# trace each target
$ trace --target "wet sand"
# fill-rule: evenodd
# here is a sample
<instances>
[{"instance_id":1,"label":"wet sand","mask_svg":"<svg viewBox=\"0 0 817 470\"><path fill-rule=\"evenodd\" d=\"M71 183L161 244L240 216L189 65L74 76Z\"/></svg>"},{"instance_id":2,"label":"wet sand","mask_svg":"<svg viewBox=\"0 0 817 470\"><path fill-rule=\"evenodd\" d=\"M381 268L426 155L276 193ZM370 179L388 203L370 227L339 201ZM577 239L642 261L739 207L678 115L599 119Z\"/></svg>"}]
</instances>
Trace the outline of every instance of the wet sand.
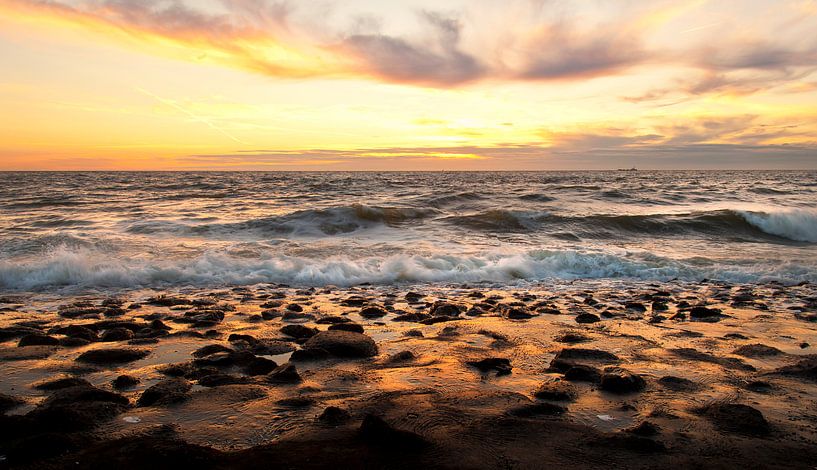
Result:
<instances>
[{"instance_id":1,"label":"wet sand","mask_svg":"<svg viewBox=\"0 0 817 470\"><path fill-rule=\"evenodd\" d=\"M0 298L0 467L39 468L261 468L544 468L557 465L573 468L813 468L817 459L817 359L817 285L740 285L712 282L576 281L511 288L486 285L298 289L274 284L209 291L128 291L115 298L91 295L11 294Z\"/></svg>"}]
</instances>

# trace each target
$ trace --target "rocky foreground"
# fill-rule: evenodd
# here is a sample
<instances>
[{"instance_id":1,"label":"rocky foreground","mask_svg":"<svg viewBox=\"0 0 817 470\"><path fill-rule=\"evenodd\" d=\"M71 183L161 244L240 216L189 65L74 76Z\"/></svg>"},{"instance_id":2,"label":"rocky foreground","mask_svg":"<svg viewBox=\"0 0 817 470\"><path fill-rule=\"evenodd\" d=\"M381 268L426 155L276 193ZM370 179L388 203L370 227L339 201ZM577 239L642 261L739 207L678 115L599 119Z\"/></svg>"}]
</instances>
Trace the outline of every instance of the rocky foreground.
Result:
<instances>
[{"instance_id":1,"label":"rocky foreground","mask_svg":"<svg viewBox=\"0 0 817 470\"><path fill-rule=\"evenodd\" d=\"M714 282L618 283L588 281L501 289L484 286L438 286L299 289L271 284L217 291L124 292L118 297L13 294L0 301L0 467L38 468L544 468L557 465L570 468L814 468L817 461L817 355L809 354L817 340L817 285L732 285Z\"/></svg>"}]
</instances>

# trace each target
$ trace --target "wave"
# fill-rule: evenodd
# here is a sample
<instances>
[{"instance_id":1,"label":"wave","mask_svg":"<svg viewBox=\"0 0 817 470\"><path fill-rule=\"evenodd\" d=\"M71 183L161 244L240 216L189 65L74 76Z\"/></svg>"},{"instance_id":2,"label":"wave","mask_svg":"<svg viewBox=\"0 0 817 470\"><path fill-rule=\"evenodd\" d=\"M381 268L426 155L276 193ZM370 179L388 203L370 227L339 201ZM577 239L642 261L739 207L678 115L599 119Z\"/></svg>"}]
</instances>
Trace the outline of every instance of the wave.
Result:
<instances>
[{"instance_id":1,"label":"wave","mask_svg":"<svg viewBox=\"0 0 817 470\"><path fill-rule=\"evenodd\" d=\"M240 222L215 224L199 224L193 225L180 221L156 220L140 221L129 225L125 231L134 234L149 234L166 233L182 235L234 234L240 232L252 232L258 234L309 236L339 235L377 226L385 226L396 227L414 221L430 217L438 213L436 209L421 209L398 207L384 207L356 204L348 206L341 206L323 209L314 209L302 210L278 216L258 218Z\"/></svg>"},{"instance_id":2,"label":"wave","mask_svg":"<svg viewBox=\"0 0 817 470\"><path fill-rule=\"evenodd\" d=\"M518 211L493 209L467 215L447 217L442 220L450 224L470 229L497 233L502 232L552 231L559 233L566 230L587 238L608 238L628 235L665 236L709 235L732 240L747 240L810 242L817 242L817 211L801 209L797 210L780 209L767 212L754 212L729 209L679 214L596 214L584 216L566 216L540 211Z\"/></svg>"},{"instance_id":3,"label":"wave","mask_svg":"<svg viewBox=\"0 0 817 470\"><path fill-rule=\"evenodd\" d=\"M738 282L760 282L767 281L796 282L817 279L817 267L790 263L730 265L699 257L687 260L679 260L642 252L607 253L572 250L535 250L510 253L488 253L480 255L421 255L400 254L354 258L340 256L321 259L267 253L257 258L235 257L222 252L211 252L195 258L174 261L119 259L95 251L62 249L54 251L50 256L27 263L0 262L0 288L14 290L34 290L58 287L91 288L130 288L184 286L208 287L265 283L319 286L331 285L348 286L364 283L392 285L396 284L482 282L506 283L560 279L613 278L650 280L680 279L693 281L707 278Z\"/></svg>"},{"instance_id":4,"label":"wave","mask_svg":"<svg viewBox=\"0 0 817 470\"><path fill-rule=\"evenodd\" d=\"M763 212L740 211L739 214L750 224L758 228L764 232L796 241L817 243L817 210L799 209L789 210L769 213Z\"/></svg>"}]
</instances>

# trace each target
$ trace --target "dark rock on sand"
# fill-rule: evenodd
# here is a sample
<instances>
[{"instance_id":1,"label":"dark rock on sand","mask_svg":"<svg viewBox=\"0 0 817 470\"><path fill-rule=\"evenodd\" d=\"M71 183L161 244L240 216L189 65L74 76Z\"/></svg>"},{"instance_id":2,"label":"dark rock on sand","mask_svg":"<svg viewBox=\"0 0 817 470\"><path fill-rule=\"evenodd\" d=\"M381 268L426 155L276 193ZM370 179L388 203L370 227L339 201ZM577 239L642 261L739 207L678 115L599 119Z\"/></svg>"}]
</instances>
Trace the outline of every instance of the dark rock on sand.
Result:
<instances>
[{"instance_id":1,"label":"dark rock on sand","mask_svg":"<svg viewBox=\"0 0 817 470\"><path fill-rule=\"evenodd\" d=\"M768 422L760 411L748 405L733 403L722 403L718 402L696 410L710 420L720 429L728 432L753 436L764 436L769 434L771 429Z\"/></svg>"},{"instance_id":2,"label":"dark rock on sand","mask_svg":"<svg viewBox=\"0 0 817 470\"><path fill-rule=\"evenodd\" d=\"M383 447L403 449L408 451L415 450L421 450L431 444L421 436L412 432L398 429L389 424L381 418L368 413L364 418L359 430L360 437L367 443Z\"/></svg>"},{"instance_id":3,"label":"dark rock on sand","mask_svg":"<svg viewBox=\"0 0 817 470\"><path fill-rule=\"evenodd\" d=\"M39 333L29 334L21 337L18 343L18 347L33 346L51 346L60 345L60 340L51 336Z\"/></svg>"},{"instance_id":4,"label":"dark rock on sand","mask_svg":"<svg viewBox=\"0 0 817 470\"><path fill-rule=\"evenodd\" d=\"M536 314L532 312L526 307L504 305L499 307L499 311L501 316L508 319L515 320L520 320L533 318Z\"/></svg>"},{"instance_id":5,"label":"dark rock on sand","mask_svg":"<svg viewBox=\"0 0 817 470\"><path fill-rule=\"evenodd\" d=\"M580 334L576 333L566 333L554 338L554 341L572 344L590 341L590 338Z\"/></svg>"},{"instance_id":6,"label":"dark rock on sand","mask_svg":"<svg viewBox=\"0 0 817 470\"><path fill-rule=\"evenodd\" d=\"M751 358L773 356L783 354L781 350L773 347L761 344L750 344L739 347L732 352L733 354Z\"/></svg>"},{"instance_id":7,"label":"dark rock on sand","mask_svg":"<svg viewBox=\"0 0 817 470\"><path fill-rule=\"evenodd\" d=\"M382 308L375 306L370 306L362 309L359 313L359 315L365 318L371 319L372 318L380 318L387 315L389 313Z\"/></svg>"},{"instance_id":8,"label":"dark rock on sand","mask_svg":"<svg viewBox=\"0 0 817 470\"><path fill-rule=\"evenodd\" d=\"M509 359L505 358L488 358L478 361L470 361L466 362L468 365L476 368L482 372L485 373L495 370L497 376L510 374L512 370L512 367Z\"/></svg>"},{"instance_id":9,"label":"dark rock on sand","mask_svg":"<svg viewBox=\"0 0 817 470\"><path fill-rule=\"evenodd\" d=\"M595 323L600 321L600 317L594 314L585 312L580 314L575 317L575 321L578 323L583 324Z\"/></svg>"},{"instance_id":10,"label":"dark rock on sand","mask_svg":"<svg viewBox=\"0 0 817 470\"><path fill-rule=\"evenodd\" d=\"M326 350L321 348L310 348L306 349L301 349L293 351L290 357L290 362L307 362L312 361L323 360L328 358L332 355Z\"/></svg>"},{"instance_id":11,"label":"dark rock on sand","mask_svg":"<svg viewBox=\"0 0 817 470\"><path fill-rule=\"evenodd\" d=\"M217 373L215 374L206 375L198 379L197 384L207 387L215 387L227 385L243 384L248 382L248 378L229 374Z\"/></svg>"},{"instance_id":12,"label":"dark rock on sand","mask_svg":"<svg viewBox=\"0 0 817 470\"><path fill-rule=\"evenodd\" d=\"M350 413L344 409L334 406L330 406L325 409L318 418L318 420L328 425L333 426L339 425L344 423L351 419Z\"/></svg>"},{"instance_id":13,"label":"dark rock on sand","mask_svg":"<svg viewBox=\"0 0 817 470\"><path fill-rule=\"evenodd\" d=\"M310 338L318 333L320 331L315 328L306 327L306 326L298 324L294 324L290 325L286 325L280 329L281 333L292 337L297 339L301 339Z\"/></svg>"},{"instance_id":14,"label":"dark rock on sand","mask_svg":"<svg viewBox=\"0 0 817 470\"><path fill-rule=\"evenodd\" d=\"M200 348L193 352L192 355L197 358L205 357L213 354L222 352L225 353L232 353L234 349L218 344L212 344Z\"/></svg>"},{"instance_id":15,"label":"dark rock on sand","mask_svg":"<svg viewBox=\"0 0 817 470\"><path fill-rule=\"evenodd\" d=\"M817 356L812 356L801 360L795 364L782 367L773 372L777 374L796 377L805 379L817 382Z\"/></svg>"},{"instance_id":16,"label":"dark rock on sand","mask_svg":"<svg viewBox=\"0 0 817 470\"><path fill-rule=\"evenodd\" d=\"M88 341L93 342L98 340L98 336L97 332L91 329L84 326L76 325L72 325L67 327L58 329L57 332L58 334L62 334L68 337L73 338L80 338Z\"/></svg>"},{"instance_id":17,"label":"dark rock on sand","mask_svg":"<svg viewBox=\"0 0 817 470\"><path fill-rule=\"evenodd\" d=\"M463 308L459 305L447 302L442 301L438 301L433 304L430 310L430 314L433 316L447 316L454 317L459 316Z\"/></svg>"},{"instance_id":18,"label":"dark rock on sand","mask_svg":"<svg viewBox=\"0 0 817 470\"><path fill-rule=\"evenodd\" d=\"M262 357L255 357L244 366L244 371L247 375L252 376L267 375L279 366L275 361Z\"/></svg>"},{"instance_id":19,"label":"dark rock on sand","mask_svg":"<svg viewBox=\"0 0 817 470\"><path fill-rule=\"evenodd\" d=\"M8 395L0 393L0 414L4 413L25 403L22 399Z\"/></svg>"},{"instance_id":20,"label":"dark rock on sand","mask_svg":"<svg viewBox=\"0 0 817 470\"><path fill-rule=\"evenodd\" d=\"M139 379L133 376L129 375L121 375L112 381L113 388L119 390L126 389L134 387L140 383Z\"/></svg>"},{"instance_id":21,"label":"dark rock on sand","mask_svg":"<svg viewBox=\"0 0 817 470\"><path fill-rule=\"evenodd\" d=\"M360 333L346 331L330 330L318 333L307 341L304 345L305 350L314 348L323 349L335 356L342 357L369 357L374 356L379 352L376 343L370 337Z\"/></svg>"},{"instance_id":22,"label":"dark rock on sand","mask_svg":"<svg viewBox=\"0 0 817 470\"><path fill-rule=\"evenodd\" d=\"M643 390L646 386L645 380L641 377L625 369L617 367L605 367L600 380L600 388L608 392L620 394L637 392Z\"/></svg>"},{"instance_id":23,"label":"dark rock on sand","mask_svg":"<svg viewBox=\"0 0 817 470\"><path fill-rule=\"evenodd\" d=\"M180 402L188 398L192 386L190 382L182 378L169 378L161 381L145 390L137 401L137 406L143 407L148 406L153 406L166 405Z\"/></svg>"},{"instance_id":24,"label":"dark rock on sand","mask_svg":"<svg viewBox=\"0 0 817 470\"><path fill-rule=\"evenodd\" d=\"M417 329L412 329L405 332L404 331L404 336L409 337L416 337L420 338L424 337L424 335L422 331Z\"/></svg>"},{"instance_id":25,"label":"dark rock on sand","mask_svg":"<svg viewBox=\"0 0 817 470\"><path fill-rule=\"evenodd\" d=\"M534 397L541 399L556 401L570 401L576 398L576 392L573 386L563 381L558 381L552 380L542 383L533 393Z\"/></svg>"},{"instance_id":26,"label":"dark rock on sand","mask_svg":"<svg viewBox=\"0 0 817 470\"><path fill-rule=\"evenodd\" d=\"M267 382L278 384L292 384L301 382L302 379L295 366L288 363L279 366L269 374L266 377Z\"/></svg>"},{"instance_id":27,"label":"dark rock on sand","mask_svg":"<svg viewBox=\"0 0 817 470\"><path fill-rule=\"evenodd\" d=\"M660 433L660 427L657 425L649 421L643 421L639 423L639 424L625 430L627 432L636 435L644 437L649 437L657 435Z\"/></svg>"},{"instance_id":28,"label":"dark rock on sand","mask_svg":"<svg viewBox=\"0 0 817 470\"><path fill-rule=\"evenodd\" d=\"M563 372L565 380L580 382L592 382L594 383L600 381L601 373L597 368L583 364L572 364Z\"/></svg>"},{"instance_id":29,"label":"dark rock on sand","mask_svg":"<svg viewBox=\"0 0 817 470\"><path fill-rule=\"evenodd\" d=\"M577 365L589 362L594 363L601 363L606 364L618 362L619 358L614 354L604 351L592 349L578 348L566 348L559 351L553 359L550 364L549 370L564 373L569 369Z\"/></svg>"},{"instance_id":30,"label":"dark rock on sand","mask_svg":"<svg viewBox=\"0 0 817 470\"><path fill-rule=\"evenodd\" d=\"M354 323L339 323L337 324L333 324L328 327L328 330L349 331L359 333L363 333L365 328L361 325Z\"/></svg>"},{"instance_id":31,"label":"dark rock on sand","mask_svg":"<svg viewBox=\"0 0 817 470\"><path fill-rule=\"evenodd\" d=\"M109 349L98 349L87 351L79 356L76 361L91 363L101 365L126 363L138 360L148 356L150 352L146 350L131 348L113 348Z\"/></svg>"},{"instance_id":32,"label":"dark rock on sand","mask_svg":"<svg viewBox=\"0 0 817 470\"><path fill-rule=\"evenodd\" d=\"M566 408L555 404L547 403L534 403L536 404L531 404L513 408L508 411L509 415L522 418L534 418L540 416L551 416L564 414L567 410Z\"/></svg>"},{"instance_id":33,"label":"dark rock on sand","mask_svg":"<svg viewBox=\"0 0 817 470\"><path fill-rule=\"evenodd\" d=\"M104 332L99 341L107 342L128 341L134 337L134 333L130 330L126 328L119 327L108 330Z\"/></svg>"},{"instance_id":34,"label":"dark rock on sand","mask_svg":"<svg viewBox=\"0 0 817 470\"><path fill-rule=\"evenodd\" d=\"M128 399L121 395L89 386L82 385L58 390L47 398L25 417L33 422L33 428L40 432L66 432L90 429L124 411L129 405Z\"/></svg>"},{"instance_id":35,"label":"dark rock on sand","mask_svg":"<svg viewBox=\"0 0 817 470\"><path fill-rule=\"evenodd\" d=\"M673 376L662 376L657 382L662 386L671 390L678 391L692 391L696 390L701 387L694 382L690 380L681 377Z\"/></svg>"},{"instance_id":36,"label":"dark rock on sand","mask_svg":"<svg viewBox=\"0 0 817 470\"><path fill-rule=\"evenodd\" d=\"M33 387L38 390L51 391L59 390L67 388L80 386L91 387L91 383L84 379L77 377L65 377L61 378L39 383Z\"/></svg>"},{"instance_id":37,"label":"dark rock on sand","mask_svg":"<svg viewBox=\"0 0 817 470\"><path fill-rule=\"evenodd\" d=\"M716 308L710 308L702 306L695 306L690 309L689 313L691 318L700 319L707 319L716 318L721 316L721 310Z\"/></svg>"},{"instance_id":38,"label":"dark rock on sand","mask_svg":"<svg viewBox=\"0 0 817 470\"><path fill-rule=\"evenodd\" d=\"M27 346L14 348L0 349L0 361L18 361L27 360L44 359L50 356L56 352L57 348L56 346L47 346L37 345L35 346Z\"/></svg>"}]
</instances>

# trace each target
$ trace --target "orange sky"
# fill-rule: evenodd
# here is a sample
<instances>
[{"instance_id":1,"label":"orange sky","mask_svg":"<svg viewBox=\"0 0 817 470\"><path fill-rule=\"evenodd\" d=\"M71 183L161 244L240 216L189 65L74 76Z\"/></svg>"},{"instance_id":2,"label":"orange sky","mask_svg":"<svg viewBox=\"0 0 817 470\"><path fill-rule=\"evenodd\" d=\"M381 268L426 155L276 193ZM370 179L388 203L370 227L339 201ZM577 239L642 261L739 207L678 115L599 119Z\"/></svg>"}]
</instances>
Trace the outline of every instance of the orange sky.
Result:
<instances>
[{"instance_id":1,"label":"orange sky","mask_svg":"<svg viewBox=\"0 0 817 470\"><path fill-rule=\"evenodd\" d=\"M312 170L467 169L677 168L817 168L817 2L812 0L742 1L569 2L534 0L452 0L441 10L438 2L422 0L392 1L138 0L0 0L0 170L57 169L308 169Z\"/></svg>"}]
</instances>

